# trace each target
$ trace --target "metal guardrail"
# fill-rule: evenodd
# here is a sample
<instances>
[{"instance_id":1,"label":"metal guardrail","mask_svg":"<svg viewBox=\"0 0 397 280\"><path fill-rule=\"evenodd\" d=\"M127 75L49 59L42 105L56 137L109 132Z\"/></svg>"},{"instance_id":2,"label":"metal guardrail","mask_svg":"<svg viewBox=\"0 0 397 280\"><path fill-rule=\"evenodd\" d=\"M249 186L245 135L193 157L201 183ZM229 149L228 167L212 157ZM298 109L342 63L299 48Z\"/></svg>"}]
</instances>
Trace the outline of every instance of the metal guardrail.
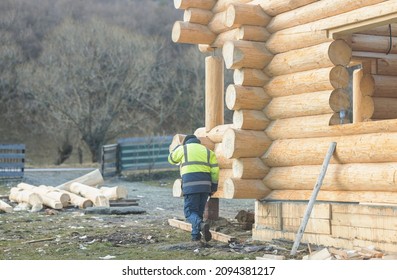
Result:
<instances>
[{"instance_id":1,"label":"metal guardrail","mask_svg":"<svg viewBox=\"0 0 397 280\"><path fill-rule=\"evenodd\" d=\"M25 160L25 144L0 144L0 179L5 178L21 178L24 176Z\"/></svg>"},{"instance_id":2,"label":"metal guardrail","mask_svg":"<svg viewBox=\"0 0 397 280\"><path fill-rule=\"evenodd\" d=\"M106 145L102 147L102 173L104 177L114 176L128 170L151 170L165 168L174 168L176 167L168 163L169 146L174 136L155 136L153 137L145 137L127 138L119 139L117 144Z\"/></svg>"}]
</instances>

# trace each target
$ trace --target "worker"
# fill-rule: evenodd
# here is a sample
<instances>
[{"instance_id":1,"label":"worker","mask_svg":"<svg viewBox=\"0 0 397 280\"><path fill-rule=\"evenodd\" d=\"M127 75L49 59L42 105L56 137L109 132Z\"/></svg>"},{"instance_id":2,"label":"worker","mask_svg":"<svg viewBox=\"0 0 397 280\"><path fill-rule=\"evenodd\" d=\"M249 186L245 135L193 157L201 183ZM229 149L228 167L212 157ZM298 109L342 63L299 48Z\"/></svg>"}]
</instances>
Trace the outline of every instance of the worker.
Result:
<instances>
[{"instance_id":1,"label":"worker","mask_svg":"<svg viewBox=\"0 0 397 280\"><path fill-rule=\"evenodd\" d=\"M184 213L185 217L192 225L191 239L195 242L200 242L202 235L207 243L212 237L209 224L203 220L204 209L207 202L212 194L217 191L219 174L219 169L215 153L203 146L198 138L194 135L187 135L183 141L183 145L179 145L169 154L168 159L169 163L176 165L180 165L180 172L182 179L182 190L184 197Z\"/></svg>"}]
</instances>

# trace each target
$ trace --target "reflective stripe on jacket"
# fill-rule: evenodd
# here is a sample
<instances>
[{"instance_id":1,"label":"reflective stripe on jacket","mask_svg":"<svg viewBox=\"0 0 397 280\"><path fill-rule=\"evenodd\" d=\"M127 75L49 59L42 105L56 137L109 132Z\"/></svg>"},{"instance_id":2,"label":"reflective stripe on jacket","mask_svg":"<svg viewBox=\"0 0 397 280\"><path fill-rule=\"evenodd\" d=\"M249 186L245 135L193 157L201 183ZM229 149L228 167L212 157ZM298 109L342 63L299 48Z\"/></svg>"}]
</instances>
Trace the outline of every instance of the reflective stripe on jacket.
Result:
<instances>
[{"instance_id":1,"label":"reflective stripe on jacket","mask_svg":"<svg viewBox=\"0 0 397 280\"><path fill-rule=\"evenodd\" d=\"M181 146L179 146L170 153L168 160L171 164L180 164L180 172L182 179L183 194L187 194L205 192L211 193L216 191L219 175L219 169L215 154L204 146L196 143L192 143Z\"/></svg>"}]
</instances>

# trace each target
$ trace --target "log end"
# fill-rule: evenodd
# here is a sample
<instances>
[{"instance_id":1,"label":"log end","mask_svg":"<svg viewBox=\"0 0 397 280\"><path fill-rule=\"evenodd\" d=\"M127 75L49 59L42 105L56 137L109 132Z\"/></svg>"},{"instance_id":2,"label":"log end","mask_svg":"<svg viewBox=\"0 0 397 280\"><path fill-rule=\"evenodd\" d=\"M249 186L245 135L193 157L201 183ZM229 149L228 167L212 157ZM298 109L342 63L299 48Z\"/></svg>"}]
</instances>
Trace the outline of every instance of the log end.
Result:
<instances>
[{"instance_id":1,"label":"log end","mask_svg":"<svg viewBox=\"0 0 397 280\"><path fill-rule=\"evenodd\" d=\"M235 150L236 142L235 144L236 136L235 131L232 129L228 129L224 134L222 142L223 144L223 153L225 157L229 159L233 158Z\"/></svg>"},{"instance_id":2,"label":"log end","mask_svg":"<svg viewBox=\"0 0 397 280\"><path fill-rule=\"evenodd\" d=\"M226 91L225 100L226 105L229 110L236 110L239 109L235 107L237 98L237 94L235 86L232 84L231 84L227 87Z\"/></svg>"},{"instance_id":3,"label":"log end","mask_svg":"<svg viewBox=\"0 0 397 280\"><path fill-rule=\"evenodd\" d=\"M174 23L172 30L172 41L175 43L179 43L180 41L181 36L182 32L181 22L179 21L178 21Z\"/></svg>"},{"instance_id":4,"label":"log end","mask_svg":"<svg viewBox=\"0 0 397 280\"><path fill-rule=\"evenodd\" d=\"M330 48L329 46L328 54L331 61L334 65L339 65L346 66L350 63L352 56L352 49L345 40L339 39L331 43Z\"/></svg>"},{"instance_id":5,"label":"log end","mask_svg":"<svg viewBox=\"0 0 397 280\"><path fill-rule=\"evenodd\" d=\"M181 197L183 196L182 187L182 181L181 179L177 179L174 181L173 188L173 197Z\"/></svg>"}]
</instances>

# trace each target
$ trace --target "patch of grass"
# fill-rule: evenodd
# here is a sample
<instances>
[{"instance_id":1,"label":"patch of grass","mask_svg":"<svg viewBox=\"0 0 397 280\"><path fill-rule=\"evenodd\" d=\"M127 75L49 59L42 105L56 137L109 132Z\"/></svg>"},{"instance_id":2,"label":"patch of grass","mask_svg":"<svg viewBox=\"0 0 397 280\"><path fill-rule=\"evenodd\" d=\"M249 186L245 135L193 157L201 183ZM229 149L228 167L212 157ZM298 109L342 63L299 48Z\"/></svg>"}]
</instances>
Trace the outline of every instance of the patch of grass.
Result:
<instances>
[{"instance_id":1,"label":"patch of grass","mask_svg":"<svg viewBox=\"0 0 397 280\"><path fill-rule=\"evenodd\" d=\"M122 217L118 216L104 215L97 216L89 215L81 215L77 212L69 212L65 211L55 215L46 215L42 212L36 213L16 213L0 214L0 260L77 260L81 259L88 260L97 260L109 256L119 260L144 260L181 259L194 260L217 259L231 260L236 259L254 259L262 253L248 253L242 254L231 251L227 244L212 241L205 246L198 247L190 242L190 233L172 227L164 220L147 220L143 217L132 215Z\"/></svg>"}]
</instances>

